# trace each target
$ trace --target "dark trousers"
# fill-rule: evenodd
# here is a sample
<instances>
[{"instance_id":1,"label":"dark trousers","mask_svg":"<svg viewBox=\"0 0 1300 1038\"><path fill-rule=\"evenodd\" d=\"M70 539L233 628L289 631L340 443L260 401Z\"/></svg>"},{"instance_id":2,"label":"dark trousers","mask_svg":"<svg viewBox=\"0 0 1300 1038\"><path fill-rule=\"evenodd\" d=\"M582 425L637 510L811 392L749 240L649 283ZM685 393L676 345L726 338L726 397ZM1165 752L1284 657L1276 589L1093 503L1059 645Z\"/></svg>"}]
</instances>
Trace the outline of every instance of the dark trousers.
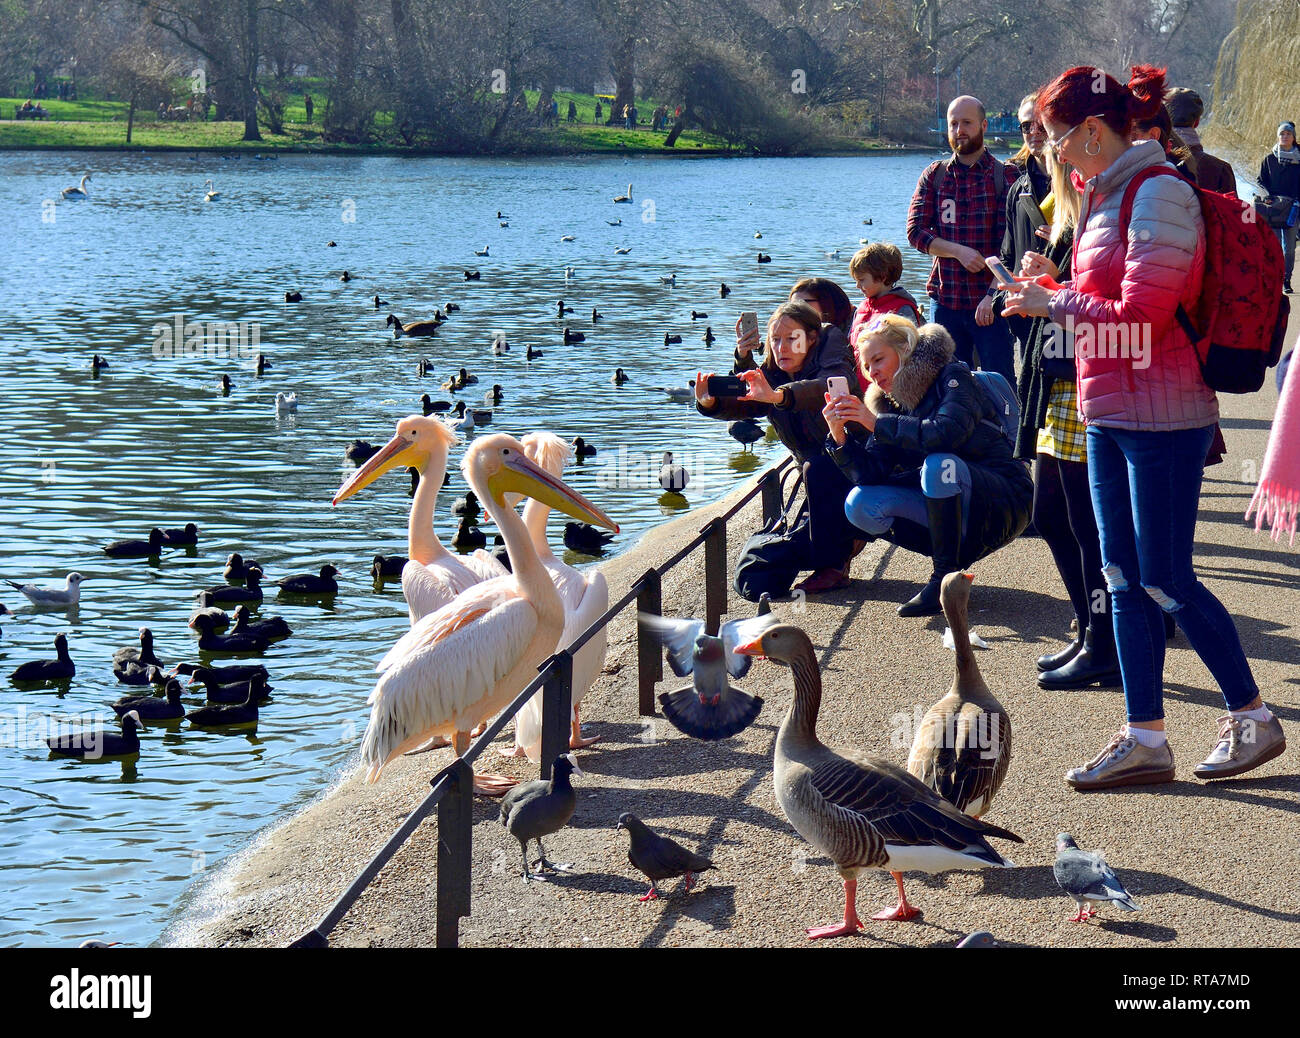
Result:
<instances>
[{"instance_id":1,"label":"dark trousers","mask_svg":"<svg viewBox=\"0 0 1300 1038\"><path fill-rule=\"evenodd\" d=\"M980 369L1001 373L1013 387L1017 384L1012 354L1012 337L1005 318L997 314L990 325L982 327L976 324L974 308L968 311L952 309L934 301L932 309L933 321L943 326L952 337L956 345L955 359L965 362L972 370L976 367L973 357L977 351Z\"/></svg>"},{"instance_id":2,"label":"dark trousers","mask_svg":"<svg viewBox=\"0 0 1300 1038\"><path fill-rule=\"evenodd\" d=\"M853 540L861 536L845 516L845 501L853 486L829 456L822 452L804 465L804 474L809 513L809 529L812 547L809 568L815 571L826 568L841 568L848 562Z\"/></svg>"},{"instance_id":3,"label":"dark trousers","mask_svg":"<svg viewBox=\"0 0 1300 1038\"><path fill-rule=\"evenodd\" d=\"M1080 638L1093 623L1110 628L1110 602L1102 570L1100 538L1093 510L1087 462L1066 461L1039 452L1034 463L1034 481L1033 522L1052 554L1078 620Z\"/></svg>"}]
</instances>

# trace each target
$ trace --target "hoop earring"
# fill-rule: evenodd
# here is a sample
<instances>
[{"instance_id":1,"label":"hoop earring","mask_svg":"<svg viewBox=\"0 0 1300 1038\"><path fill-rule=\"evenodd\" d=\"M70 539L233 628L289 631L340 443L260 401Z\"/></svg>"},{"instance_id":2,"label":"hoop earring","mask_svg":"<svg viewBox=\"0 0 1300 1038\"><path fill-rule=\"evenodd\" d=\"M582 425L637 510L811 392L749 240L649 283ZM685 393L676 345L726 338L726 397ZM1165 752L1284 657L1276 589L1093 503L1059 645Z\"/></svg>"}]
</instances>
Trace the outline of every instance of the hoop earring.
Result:
<instances>
[{"instance_id":1,"label":"hoop earring","mask_svg":"<svg viewBox=\"0 0 1300 1038\"><path fill-rule=\"evenodd\" d=\"M1085 143L1083 149L1086 155L1090 157L1096 157L1100 152L1100 141L1098 140ZM1089 151L1088 147L1088 143L1096 143L1096 151Z\"/></svg>"}]
</instances>

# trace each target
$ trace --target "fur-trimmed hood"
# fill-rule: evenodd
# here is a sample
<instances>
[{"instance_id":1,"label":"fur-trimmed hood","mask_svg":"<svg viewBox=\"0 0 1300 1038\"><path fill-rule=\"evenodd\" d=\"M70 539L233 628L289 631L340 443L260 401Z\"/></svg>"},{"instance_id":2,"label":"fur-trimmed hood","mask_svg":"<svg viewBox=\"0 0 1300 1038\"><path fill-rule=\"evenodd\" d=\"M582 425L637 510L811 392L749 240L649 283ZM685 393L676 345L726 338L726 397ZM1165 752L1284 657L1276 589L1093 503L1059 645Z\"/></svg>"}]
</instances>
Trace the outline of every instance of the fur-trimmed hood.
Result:
<instances>
[{"instance_id":1,"label":"fur-trimmed hood","mask_svg":"<svg viewBox=\"0 0 1300 1038\"><path fill-rule=\"evenodd\" d=\"M891 392L887 395L874 382L868 389L865 401L874 414L905 412L910 413L916 409L944 368L953 361L955 354L955 343L946 329L937 323L930 323L919 327L917 344L911 355L904 361L894 379Z\"/></svg>"}]
</instances>

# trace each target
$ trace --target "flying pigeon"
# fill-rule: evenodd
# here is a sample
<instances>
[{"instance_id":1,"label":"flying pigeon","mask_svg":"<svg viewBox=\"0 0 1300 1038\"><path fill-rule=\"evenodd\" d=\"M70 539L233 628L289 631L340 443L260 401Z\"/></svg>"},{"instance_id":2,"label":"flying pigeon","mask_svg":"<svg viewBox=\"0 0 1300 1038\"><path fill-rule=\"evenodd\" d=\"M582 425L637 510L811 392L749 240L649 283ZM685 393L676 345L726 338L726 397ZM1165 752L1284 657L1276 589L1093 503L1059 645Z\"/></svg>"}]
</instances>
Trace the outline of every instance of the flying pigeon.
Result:
<instances>
[{"instance_id":1,"label":"flying pigeon","mask_svg":"<svg viewBox=\"0 0 1300 1038\"><path fill-rule=\"evenodd\" d=\"M642 613L639 618L664 642L671 670L679 677L691 676L692 684L658 696L666 717L673 726L689 736L707 741L716 741L735 735L750 725L761 710L764 700L730 684L729 677L740 678L747 674L752 658L735 653L735 647L760 636L766 628L779 621L773 614L764 614L723 624L719 636L706 635L704 621L696 619L677 619Z\"/></svg>"},{"instance_id":2,"label":"flying pigeon","mask_svg":"<svg viewBox=\"0 0 1300 1038\"><path fill-rule=\"evenodd\" d=\"M642 902L659 898L656 882L685 875L684 889L688 891L693 887L693 874L713 868L711 860L688 850L669 838L656 834L632 813L624 812L618 819L616 830L626 829L630 836L628 861L651 881L649 892L637 899Z\"/></svg>"},{"instance_id":3,"label":"flying pigeon","mask_svg":"<svg viewBox=\"0 0 1300 1038\"><path fill-rule=\"evenodd\" d=\"M1109 900L1126 911L1137 912L1139 908L1121 882L1099 852L1081 852L1070 833L1060 833L1056 839L1057 854L1053 871L1058 885L1078 903L1078 913L1069 921L1084 922L1098 913L1090 904Z\"/></svg>"}]
</instances>

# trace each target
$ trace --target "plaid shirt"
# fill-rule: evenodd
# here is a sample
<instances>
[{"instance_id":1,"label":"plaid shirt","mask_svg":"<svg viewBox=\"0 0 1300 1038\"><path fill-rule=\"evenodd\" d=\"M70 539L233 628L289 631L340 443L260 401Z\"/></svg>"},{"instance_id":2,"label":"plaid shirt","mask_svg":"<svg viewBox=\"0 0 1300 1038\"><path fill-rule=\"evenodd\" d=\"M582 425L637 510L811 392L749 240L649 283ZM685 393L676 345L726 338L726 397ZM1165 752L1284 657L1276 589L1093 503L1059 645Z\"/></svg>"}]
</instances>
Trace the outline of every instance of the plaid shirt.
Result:
<instances>
[{"instance_id":1,"label":"plaid shirt","mask_svg":"<svg viewBox=\"0 0 1300 1038\"><path fill-rule=\"evenodd\" d=\"M974 248L982 256L998 255L1005 231L1005 194L1020 176L1020 169L1009 163L1004 165L1005 180L1003 194L998 196L993 172L995 160L987 148L981 158L969 167L951 157L931 163L920 176L909 207L907 231L909 243L927 255L931 244L937 237ZM958 310L973 311L988 291L994 279L986 269L972 275L958 260L935 257L927 285L927 294L943 306Z\"/></svg>"}]
</instances>

